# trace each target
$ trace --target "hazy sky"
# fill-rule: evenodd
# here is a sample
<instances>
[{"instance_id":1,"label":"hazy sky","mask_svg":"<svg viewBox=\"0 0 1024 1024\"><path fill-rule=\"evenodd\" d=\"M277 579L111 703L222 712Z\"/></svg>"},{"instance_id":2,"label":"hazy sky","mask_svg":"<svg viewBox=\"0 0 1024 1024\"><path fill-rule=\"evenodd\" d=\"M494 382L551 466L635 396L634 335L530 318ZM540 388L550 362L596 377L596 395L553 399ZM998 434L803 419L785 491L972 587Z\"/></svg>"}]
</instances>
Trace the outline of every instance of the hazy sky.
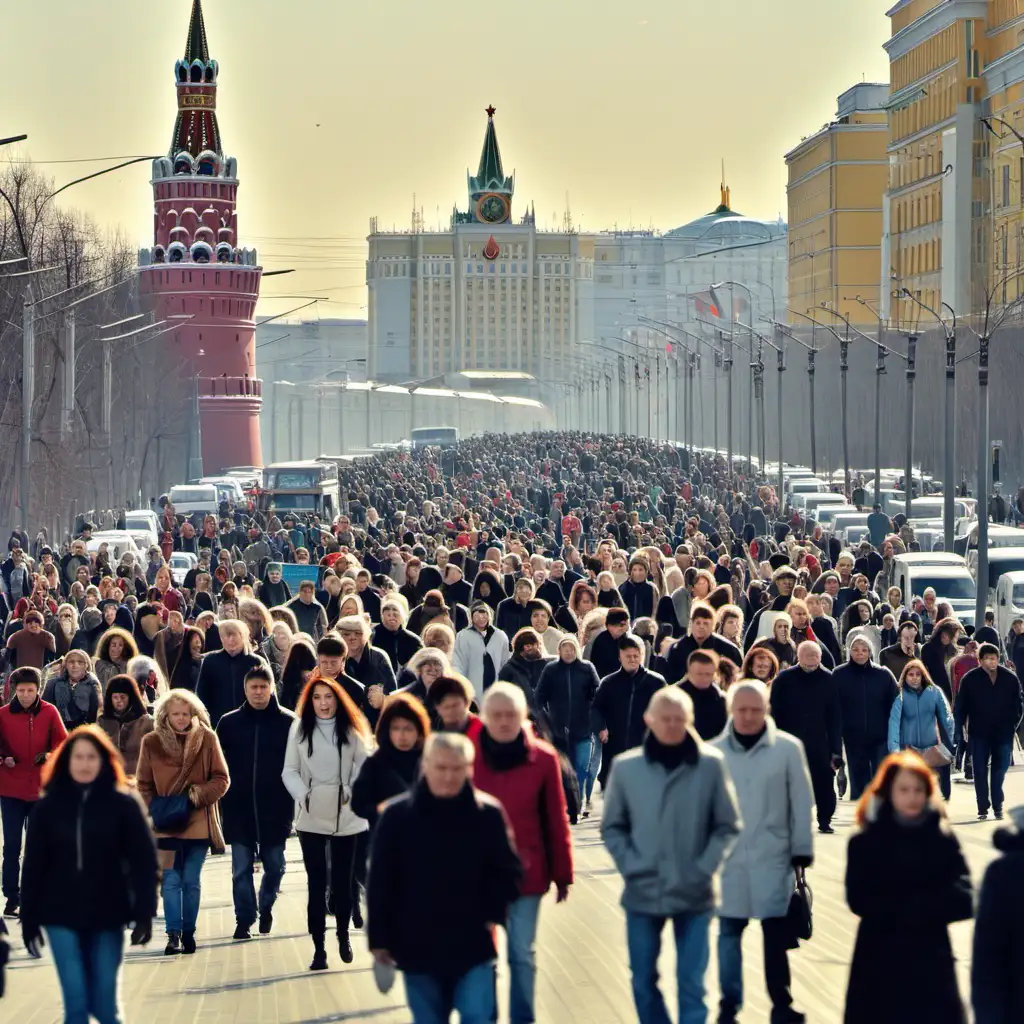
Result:
<instances>
[{"instance_id":1,"label":"hazy sky","mask_svg":"<svg viewBox=\"0 0 1024 1024\"><path fill-rule=\"evenodd\" d=\"M887 81L888 63L881 46L889 31L883 0L514 0L501 4L462 0L204 0L211 54L220 62L218 110L225 148L239 160L241 242L258 246L265 268L296 267L301 273L266 281L263 295L298 293L329 296L319 316L365 316L364 241L372 214L385 226L409 227L414 193L429 228L447 222L453 203L466 204L465 173L478 162L488 104L493 102L506 173L516 170L515 217L533 199L539 225L560 224L568 195L574 222L586 231L626 225L670 229L717 206L722 158L736 210L771 219L786 211L784 152L834 116L836 96L857 81ZM38 0L5 10L6 59L2 135L29 133L29 143L2 151L6 158L51 161L166 153L175 115L174 62L183 52L191 0ZM152 205L148 163L69 190L66 198L139 245L151 243ZM99 167L100 163L45 164L57 185ZM279 313L297 301L263 301L261 313Z\"/></svg>"}]
</instances>

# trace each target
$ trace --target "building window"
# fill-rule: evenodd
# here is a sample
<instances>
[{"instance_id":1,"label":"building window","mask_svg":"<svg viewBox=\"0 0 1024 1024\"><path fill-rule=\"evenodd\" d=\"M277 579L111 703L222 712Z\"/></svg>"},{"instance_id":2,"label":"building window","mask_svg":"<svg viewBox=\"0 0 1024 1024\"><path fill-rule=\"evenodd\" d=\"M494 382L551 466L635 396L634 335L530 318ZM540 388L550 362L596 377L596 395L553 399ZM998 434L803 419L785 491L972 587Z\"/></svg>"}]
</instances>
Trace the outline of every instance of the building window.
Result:
<instances>
[{"instance_id":1,"label":"building window","mask_svg":"<svg viewBox=\"0 0 1024 1024\"><path fill-rule=\"evenodd\" d=\"M1010 194L1010 166L1007 164L1002 166L1002 204L1005 208L1011 205Z\"/></svg>"}]
</instances>

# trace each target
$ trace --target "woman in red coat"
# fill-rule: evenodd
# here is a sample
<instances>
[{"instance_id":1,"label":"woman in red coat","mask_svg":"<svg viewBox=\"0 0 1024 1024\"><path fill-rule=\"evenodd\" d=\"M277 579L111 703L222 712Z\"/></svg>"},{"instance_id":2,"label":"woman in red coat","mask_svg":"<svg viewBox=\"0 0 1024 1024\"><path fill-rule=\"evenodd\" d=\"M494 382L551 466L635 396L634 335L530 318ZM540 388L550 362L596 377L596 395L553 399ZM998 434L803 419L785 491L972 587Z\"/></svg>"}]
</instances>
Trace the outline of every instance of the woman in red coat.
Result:
<instances>
[{"instance_id":1,"label":"woman in red coat","mask_svg":"<svg viewBox=\"0 0 1024 1024\"><path fill-rule=\"evenodd\" d=\"M484 727L475 739L474 786L501 801L512 826L517 850L523 866L524 877L520 896L510 907L506 924L510 975L510 1020L515 1024L535 1021L534 1006L535 965L534 948L540 901L553 882L557 888L557 902L566 900L573 877L573 859L567 811L558 756L553 746L537 738L526 723L527 707L524 691L513 684L497 682L485 691L482 713Z\"/></svg>"},{"instance_id":2,"label":"woman in red coat","mask_svg":"<svg viewBox=\"0 0 1024 1024\"><path fill-rule=\"evenodd\" d=\"M25 827L31 809L40 796L42 770L50 753L62 743L67 733L56 707L40 699L41 673L33 667L23 667L12 672L10 679L11 701L0 709L0 814L3 832L2 892L6 899L5 916L16 914L20 904L19 864Z\"/></svg>"}]
</instances>

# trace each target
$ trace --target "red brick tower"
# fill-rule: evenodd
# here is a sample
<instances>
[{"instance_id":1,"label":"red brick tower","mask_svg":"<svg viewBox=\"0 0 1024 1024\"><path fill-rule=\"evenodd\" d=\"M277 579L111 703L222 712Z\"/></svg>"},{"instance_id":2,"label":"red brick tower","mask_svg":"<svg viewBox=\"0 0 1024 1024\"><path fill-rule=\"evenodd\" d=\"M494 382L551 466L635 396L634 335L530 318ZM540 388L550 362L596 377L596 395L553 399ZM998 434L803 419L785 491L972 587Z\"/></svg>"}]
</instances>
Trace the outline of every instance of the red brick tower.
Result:
<instances>
[{"instance_id":1,"label":"red brick tower","mask_svg":"<svg viewBox=\"0 0 1024 1024\"><path fill-rule=\"evenodd\" d=\"M198 392L203 471L207 476L232 465L262 465L259 417L262 400L262 382L256 376L254 318L262 272L255 250L238 248L236 201L238 187L237 160L224 154L216 114L218 63L210 58L200 0L194 0L184 58L175 64L178 111L168 156L153 162L154 218L154 246L140 254L141 291L154 297L157 321L189 316L176 330L168 334Z\"/></svg>"}]
</instances>

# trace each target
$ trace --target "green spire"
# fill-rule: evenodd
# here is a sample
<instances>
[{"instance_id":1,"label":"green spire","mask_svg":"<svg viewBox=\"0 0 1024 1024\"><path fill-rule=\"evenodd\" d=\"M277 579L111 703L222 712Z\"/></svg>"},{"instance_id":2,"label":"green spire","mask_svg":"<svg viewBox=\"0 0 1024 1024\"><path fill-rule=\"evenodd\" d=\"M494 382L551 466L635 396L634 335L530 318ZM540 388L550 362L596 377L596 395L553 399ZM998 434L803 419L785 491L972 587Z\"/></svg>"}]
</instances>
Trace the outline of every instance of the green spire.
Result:
<instances>
[{"instance_id":1,"label":"green spire","mask_svg":"<svg viewBox=\"0 0 1024 1024\"><path fill-rule=\"evenodd\" d=\"M492 105L487 108L488 122L477 175L469 177L469 189L471 194L493 191L511 193L514 186L514 177L505 177L503 170L499 146L494 125L494 117L495 109Z\"/></svg>"},{"instance_id":2,"label":"green spire","mask_svg":"<svg viewBox=\"0 0 1024 1024\"><path fill-rule=\"evenodd\" d=\"M189 27L187 44L184 60L188 62L198 59L204 62L209 62L209 52L202 9L201 0L193 0L193 4Z\"/></svg>"}]
</instances>

